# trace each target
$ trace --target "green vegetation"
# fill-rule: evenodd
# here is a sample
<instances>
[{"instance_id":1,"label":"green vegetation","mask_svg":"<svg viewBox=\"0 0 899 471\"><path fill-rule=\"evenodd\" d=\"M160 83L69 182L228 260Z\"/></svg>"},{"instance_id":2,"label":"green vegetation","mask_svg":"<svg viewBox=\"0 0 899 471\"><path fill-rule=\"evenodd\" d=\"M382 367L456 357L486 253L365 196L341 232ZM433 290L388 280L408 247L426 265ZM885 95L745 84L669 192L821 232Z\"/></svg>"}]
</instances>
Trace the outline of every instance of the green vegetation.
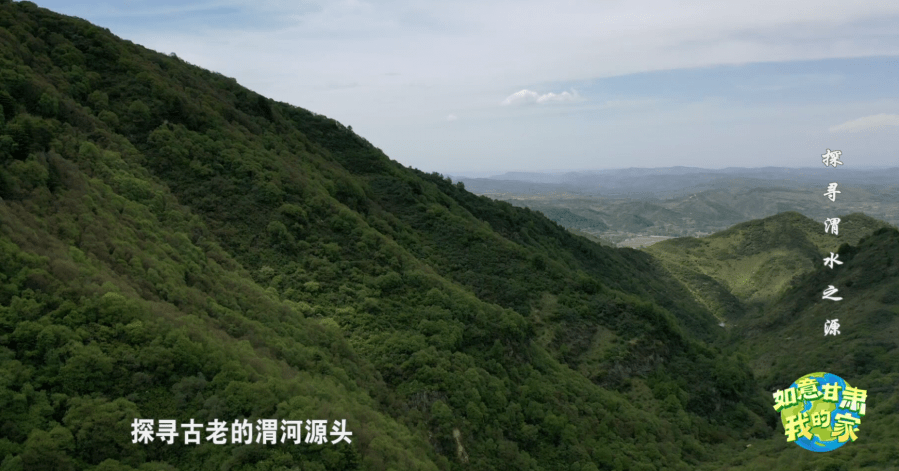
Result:
<instances>
[{"instance_id":1,"label":"green vegetation","mask_svg":"<svg viewBox=\"0 0 899 471\"><path fill-rule=\"evenodd\" d=\"M728 323L724 351L748 360L758 382L768 391L785 388L796 379L811 372L825 371L837 374L854 386L868 390L868 412L860 429L860 442L830 453L820 463L833 469L853 469L896 462L899 457L896 424L899 380L897 339L899 320L899 231L887 224L861 214L840 215L839 235L825 234L822 223L792 212L748 222L709 237L673 239L656 244L646 250L659 257L667 268ZM773 441L759 441L747 454L730 462L738 469L786 468L796 460L805 460L802 449ZM841 335L824 337L824 322L839 319ZM821 299L823 290L831 285L839 289L840 302ZM822 260L833 252L844 265L825 266Z\"/></svg>"},{"instance_id":2,"label":"green vegetation","mask_svg":"<svg viewBox=\"0 0 899 471\"><path fill-rule=\"evenodd\" d=\"M767 390L783 389L796 379L810 372L825 371L837 374L854 386L867 390L867 412L859 428L859 441L829 453L817 463L825 469L891 469L899 460L899 430L896 426L899 382L899 351L897 343L899 327L899 231L893 228L882 228L863 238L855 245L843 245L838 248L843 265L829 268L820 264L807 273L798 276L778 299L740 321L740 325L729 332L730 352L749 359L760 384ZM751 455L732 462L743 465L733 469L760 469L764 466L780 468L806 459L799 447L789 447L782 452L780 442L758 442ZM824 337L823 328L827 319L839 319L841 335ZM822 300L822 290L830 285L836 286L843 301ZM840 234L845 230L841 223Z\"/></svg>"},{"instance_id":3,"label":"green vegetation","mask_svg":"<svg viewBox=\"0 0 899 471\"><path fill-rule=\"evenodd\" d=\"M877 230L891 225L859 213L841 216L838 235L824 232L823 221L814 221L796 212L787 212L763 219L739 224L725 231L703 238L680 238L659 242L645 250L660 259L668 270L689 288L691 292L721 319L728 322L737 322L749 310L765 309L784 292L797 277L817 269L831 252L837 253L842 244L857 244L859 240Z\"/></svg>"},{"instance_id":4,"label":"green vegetation","mask_svg":"<svg viewBox=\"0 0 899 471\"><path fill-rule=\"evenodd\" d=\"M44 10L29 2L0 2L0 405L0 471L40 469L421 470L480 469L579 470L722 469L723 464L769 463L774 452L746 451L746 441L781 444L767 386L781 379L773 375L758 385L745 352L732 350L712 313L655 258L644 252L602 246L570 233L539 213L474 195L440 175L404 168L337 121L254 94L230 79L116 38L107 30ZM349 445L132 444L131 425L135 418L179 420L345 419L354 441ZM885 343L857 361L880 367L891 347ZM890 458L891 449L875 446L867 459ZM879 233L873 243L890 244L890 233Z\"/></svg>"}]
</instances>

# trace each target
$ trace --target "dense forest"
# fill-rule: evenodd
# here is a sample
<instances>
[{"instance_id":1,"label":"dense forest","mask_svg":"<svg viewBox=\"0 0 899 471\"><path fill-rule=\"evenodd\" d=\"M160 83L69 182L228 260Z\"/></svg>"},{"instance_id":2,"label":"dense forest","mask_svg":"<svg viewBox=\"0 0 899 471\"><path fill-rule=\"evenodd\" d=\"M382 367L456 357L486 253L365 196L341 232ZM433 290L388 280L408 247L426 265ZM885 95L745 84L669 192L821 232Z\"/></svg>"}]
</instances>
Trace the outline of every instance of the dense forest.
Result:
<instances>
[{"instance_id":1,"label":"dense forest","mask_svg":"<svg viewBox=\"0 0 899 471\"><path fill-rule=\"evenodd\" d=\"M442 175L404 167L344 125L326 117L255 94L232 79L115 37L106 29L23 2L0 1L0 458L0 470L476 470L851 469L859 462L887 464L897 461L895 344L885 334L896 324L897 231L886 227L841 250L853 254L842 276L853 276L856 297L876 288L881 338L848 364L864 369L871 397L863 441L822 456L787 445L767 387L782 387L819 366L777 356L775 369L759 370L763 355L743 341L755 334L758 346L772 343L797 312L810 308L823 273L809 269L770 299L775 310L744 335L720 328L714 308L663 260L646 252L603 246L568 231L540 213L474 195ZM132 443L134 419L190 421L345 420L351 443L183 443ZM852 371L831 371L856 384Z\"/></svg>"}]
</instances>

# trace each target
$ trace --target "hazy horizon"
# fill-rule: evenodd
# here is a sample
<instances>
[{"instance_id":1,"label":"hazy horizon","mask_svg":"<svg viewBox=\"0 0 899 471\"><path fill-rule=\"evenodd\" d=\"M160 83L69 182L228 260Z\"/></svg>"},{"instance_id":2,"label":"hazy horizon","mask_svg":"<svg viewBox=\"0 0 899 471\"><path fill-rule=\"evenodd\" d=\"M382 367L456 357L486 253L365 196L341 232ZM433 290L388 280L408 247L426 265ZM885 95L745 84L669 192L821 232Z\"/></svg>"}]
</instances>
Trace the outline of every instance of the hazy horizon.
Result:
<instances>
[{"instance_id":1,"label":"hazy horizon","mask_svg":"<svg viewBox=\"0 0 899 471\"><path fill-rule=\"evenodd\" d=\"M741 170L781 169L800 170L822 170L823 166L805 166L799 167L777 166L742 167L708 167L674 166L639 167L595 168L560 169L532 170L522 170L518 169L487 171L454 170L439 173L449 176L456 176L470 178L488 178L501 175L518 173L525 174L562 175L570 173L585 173L640 169L649 170L660 169L684 168L700 170L724 170L728 169ZM857 165L845 171L859 171L893 169L899 169L899 165L873 165L865 166Z\"/></svg>"}]
</instances>

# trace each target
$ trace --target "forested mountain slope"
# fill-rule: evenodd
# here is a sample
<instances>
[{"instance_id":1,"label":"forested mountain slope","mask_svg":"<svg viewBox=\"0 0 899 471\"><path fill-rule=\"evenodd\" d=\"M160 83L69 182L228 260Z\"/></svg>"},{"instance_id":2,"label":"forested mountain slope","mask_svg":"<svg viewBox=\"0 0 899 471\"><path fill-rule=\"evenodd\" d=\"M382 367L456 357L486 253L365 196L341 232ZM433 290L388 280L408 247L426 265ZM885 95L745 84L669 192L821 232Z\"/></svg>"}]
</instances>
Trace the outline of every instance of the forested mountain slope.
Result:
<instances>
[{"instance_id":1,"label":"forested mountain slope","mask_svg":"<svg viewBox=\"0 0 899 471\"><path fill-rule=\"evenodd\" d=\"M762 219L746 222L707 237L670 239L656 244L645 251L658 257L665 267L726 323L725 351L747 357L759 384L770 392L785 387L801 376L814 371L833 372L868 392L869 413L860 429L860 442L830 454L819 464L836 469L858 469L896 463L899 456L895 429L899 400L895 392L899 386L899 351L896 339L899 328L899 231L890 225L860 213L841 215L838 234L825 233L823 221L815 221L793 211ZM764 467L784 469L805 458L806 451L782 441L763 441L731 464L747 463L744 469ZM824 336L824 321L838 319L841 333L837 336ZM838 289L839 302L822 299L823 290L832 285ZM835 252L843 265L825 266L822 259Z\"/></svg>"},{"instance_id":2,"label":"forested mountain slope","mask_svg":"<svg viewBox=\"0 0 899 471\"><path fill-rule=\"evenodd\" d=\"M728 334L729 349L749 359L760 385L770 391L784 388L803 375L818 371L831 372L847 380L851 385L867 391L867 412L858 431L859 441L829 453L814 465L808 462L808 452L780 440L759 441L740 458L732 461L736 469L796 469L796 463L803 463L806 469L897 469L899 461L899 393L899 254L899 230L884 226L853 244L842 244L837 248L843 265L830 268L821 264L793 279L783 292L761 310L746 315ZM840 335L824 337L824 322L836 319L839 323ZM822 300L822 291L830 285L837 287L840 301Z\"/></svg>"},{"instance_id":3,"label":"forested mountain slope","mask_svg":"<svg viewBox=\"0 0 899 471\"><path fill-rule=\"evenodd\" d=\"M756 383L745 358L711 346L722 334L713 315L647 253L603 247L571 234L539 214L471 194L441 176L403 167L337 121L257 95L230 79L130 43L84 21L59 15L26 2L0 2L0 441L1 469L280 469L327 470L350 469L720 469L721 461L743 452L746 438L770 439L778 424L767 393ZM350 445L132 444L130 427L135 417L195 421L344 419L354 438Z\"/></svg>"},{"instance_id":4,"label":"forested mountain slope","mask_svg":"<svg viewBox=\"0 0 899 471\"><path fill-rule=\"evenodd\" d=\"M785 212L770 217L738 224L728 229L703 238L688 237L666 240L649 247L646 251L661 260L664 266L721 319L729 323L739 322L745 312L763 310L784 293L794 279L803 274L816 270L831 253L839 254L842 244L854 244L879 229L893 226L860 213L838 216L840 220L838 234L825 233L823 221L815 221L796 212Z\"/></svg>"}]
</instances>

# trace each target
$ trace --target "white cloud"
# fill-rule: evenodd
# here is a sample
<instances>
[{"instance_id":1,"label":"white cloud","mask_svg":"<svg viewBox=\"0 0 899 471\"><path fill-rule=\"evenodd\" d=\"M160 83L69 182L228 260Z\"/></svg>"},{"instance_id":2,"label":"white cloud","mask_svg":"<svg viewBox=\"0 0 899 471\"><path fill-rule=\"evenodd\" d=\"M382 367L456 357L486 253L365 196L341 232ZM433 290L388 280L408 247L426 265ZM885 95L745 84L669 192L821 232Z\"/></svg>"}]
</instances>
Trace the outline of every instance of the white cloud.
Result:
<instances>
[{"instance_id":1,"label":"white cloud","mask_svg":"<svg viewBox=\"0 0 899 471\"><path fill-rule=\"evenodd\" d=\"M832 132L857 132L867 130L882 128L888 126L899 126L899 115L882 113L876 115L868 116L848 121L839 125L833 126L828 129Z\"/></svg>"},{"instance_id":2,"label":"white cloud","mask_svg":"<svg viewBox=\"0 0 899 471\"><path fill-rule=\"evenodd\" d=\"M188 61L237 78L243 84L264 94L276 91L262 78L285 73L285 69L296 69L292 91L281 98L301 106L316 99L313 89L333 81L358 81L363 85L372 85L370 96L404 92L384 87L386 80L374 77L390 72L415 80L452 86L455 94L440 92L446 102L479 107L480 94L492 89L505 90L512 84L564 83L648 71L744 63L894 55L899 54L899 38L890 20L899 17L899 2L888 0L849 2L842 0L798 0L785 7L783 0L758 0L751 2L665 1L615 2L508 0L485 2L469 0L423 3L409 0L367 1L363 0L321 1L261 0L249 3L238 0L202 0L146 10L161 13L188 12L203 28L185 28L181 23L167 28L165 20L131 23L134 7L111 9L82 1L45 0L42 5L109 26L121 36L156 50L173 50ZM217 15L196 13L235 10L246 23L216 21ZM329 108L345 105L332 95ZM444 106L430 97L436 108Z\"/></svg>"},{"instance_id":3,"label":"white cloud","mask_svg":"<svg viewBox=\"0 0 899 471\"><path fill-rule=\"evenodd\" d=\"M511 95L504 100L499 104L504 105L508 105L524 103L535 102L539 95L535 92L530 90L525 89Z\"/></svg>"},{"instance_id":4,"label":"white cloud","mask_svg":"<svg viewBox=\"0 0 899 471\"><path fill-rule=\"evenodd\" d=\"M262 94L354 125L354 130L403 164L433 169L466 155L474 167L489 154L500 168L532 160L537 167L550 152L555 166L575 168L577 156L592 155L599 143L630 156L648 155L645 165L665 165L666 142L674 138L700 162L718 158L750 128L755 140L777 141L778 145L812 146L830 132L896 125L896 115L871 115L899 108L894 90L857 82L852 71L821 71L803 64L826 58L870 60L880 56L872 72L892 72L899 49L899 2L893 0L846 1L842 0L754 0L750 2L660 1L517 0L424 2L408 0L180 0L112 7L116 3L78 0L35 0L45 7L111 28L115 34L151 49L176 52L184 60L237 79L240 84ZM735 80L735 87L753 92L805 91L811 85L833 85L827 96L802 95L797 101L824 102L850 116L869 116L832 127L826 105L813 117L806 103L785 102L748 109L730 103L685 107L666 91L663 74L637 75L631 90L615 94L589 88L596 79L672 69L696 69L763 62L774 65L762 77ZM856 151L886 156L899 142L888 133L873 141L860 132L841 141L859 138ZM532 107L511 121L498 103ZM471 126L433 125L462 115ZM558 135L566 135L565 152L558 152ZM792 118L773 122L771 116L789 113ZM710 139L721 140L717 149L704 145ZM570 86L579 88L590 100L579 98ZM510 139L496 139L504 131Z\"/></svg>"},{"instance_id":5,"label":"white cloud","mask_svg":"<svg viewBox=\"0 0 899 471\"><path fill-rule=\"evenodd\" d=\"M560 94L556 94L551 92L540 96L537 99L537 103L569 102L574 101L577 97L576 93L574 94L565 91Z\"/></svg>"},{"instance_id":6,"label":"white cloud","mask_svg":"<svg viewBox=\"0 0 899 471\"><path fill-rule=\"evenodd\" d=\"M458 118L457 116L453 114L449 114L446 118L447 121L454 121L458 120Z\"/></svg>"},{"instance_id":7,"label":"white cloud","mask_svg":"<svg viewBox=\"0 0 899 471\"><path fill-rule=\"evenodd\" d=\"M540 94L531 90L524 89L511 95L501 102L500 104L504 106L517 104L534 103L542 104L551 103L571 102L576 100L578 96L576 92L572 93L565 91L559 94L553 93Z\"/></svg>"}]
</instances>

